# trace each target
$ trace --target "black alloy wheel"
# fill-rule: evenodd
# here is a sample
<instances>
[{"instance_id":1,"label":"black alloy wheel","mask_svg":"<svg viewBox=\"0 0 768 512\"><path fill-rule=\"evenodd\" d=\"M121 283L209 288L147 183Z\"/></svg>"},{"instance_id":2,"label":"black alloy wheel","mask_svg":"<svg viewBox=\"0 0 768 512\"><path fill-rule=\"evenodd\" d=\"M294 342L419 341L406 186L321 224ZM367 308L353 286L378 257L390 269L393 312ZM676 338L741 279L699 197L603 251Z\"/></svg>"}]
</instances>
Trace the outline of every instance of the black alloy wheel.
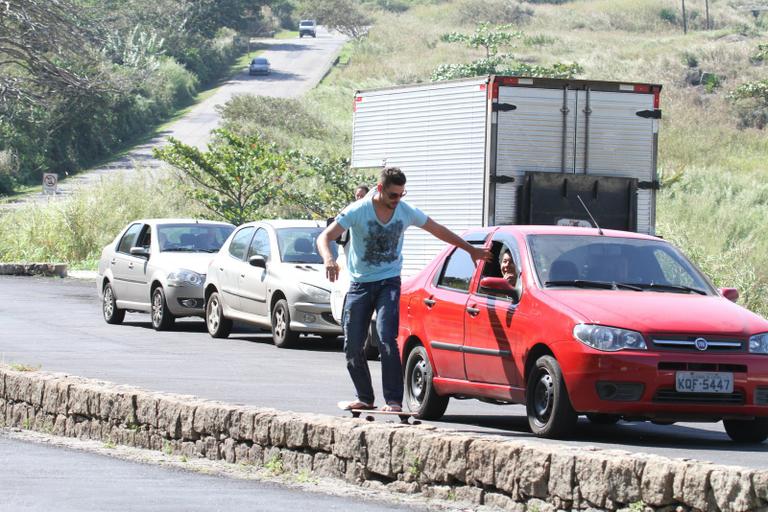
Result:
<instances>
[{"instance_id":1,"label":"black alloy wheel","mask_svg":"<svg viewBox=\"0 0 768 512\"><path fill-rule=\"evenodd\" d=\"M548 438L558 438L568 435L576 425L578 417L571 404L559 364L554 357L546 355L539 358L536 362L528 378L526 394L526 407L530 428L535 435Z\"/></svg>"},{"instance_id":2,"label":"black alloy wheel","mask_svg":"<svg viewBox=\"0 0 768 512\"><path fill-rule=\"evenodd\" d=\"M121 309L117 307L115 294L111 284L107 283L104 288L103 293L103 314L105 321L109 324L120 324L123 322L125 315L125 310Z\"/></svg>"},{"instance_id":3,"label":"black alloy wheel","mask_svg":"<svg viewBox=\"0 0 768 512\"><path fill-rule=\"evenodd\" d=\"M162 331L170 329L174 324L175 319L172 314L168 309L165 295L162 286L158 286L152 291L151 304L151 320L153 328L158 331Z\"/></svg>"},{"instance_id":4,"label":"black alloy wheel","mask_svg":"<svg viewBox=\"0 0 768 512\"><path fill-rule=\"evenodd\" d=\"M432 367L426 349L419 344L410 351L406 363L404 379L404 398L408 409L416 414L418 418L430 420L438 420L444 415L449 401L449 397L439 395L434 388Z\"/></svg>"},{"instance_id":5,"label":"black alloy wheel","mask_svg":"<svg viewBox=\"0 0 768 512\"><path fill-rule=\"evenodd\" d=\"M212 292L206 303L206 314L205 319L208 332L213 338L227 338L231 331L232 327L232 321L224 316L223 311L223 306L218 292Z\"/></svg>"}]
</instances>

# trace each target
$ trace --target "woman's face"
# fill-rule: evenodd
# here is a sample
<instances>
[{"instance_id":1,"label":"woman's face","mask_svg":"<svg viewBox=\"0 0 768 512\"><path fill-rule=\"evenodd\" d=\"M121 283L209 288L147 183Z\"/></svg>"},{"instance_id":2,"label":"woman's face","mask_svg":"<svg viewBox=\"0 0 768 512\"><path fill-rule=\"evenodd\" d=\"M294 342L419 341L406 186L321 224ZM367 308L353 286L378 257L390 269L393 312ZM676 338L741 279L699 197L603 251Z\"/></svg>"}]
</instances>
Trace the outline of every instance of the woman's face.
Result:
<instances>
[{"instance_id":1,"label":"woman's face","mask_svg":"<svg viewBox=\"0 0 768 512\"><path fill-rule=\"evenodd\" d=\"M515 266L510 254L508 252L503 255L501 263L501 270L503 274L515 274L516 272Z\"/></svg>"}]
</instances>

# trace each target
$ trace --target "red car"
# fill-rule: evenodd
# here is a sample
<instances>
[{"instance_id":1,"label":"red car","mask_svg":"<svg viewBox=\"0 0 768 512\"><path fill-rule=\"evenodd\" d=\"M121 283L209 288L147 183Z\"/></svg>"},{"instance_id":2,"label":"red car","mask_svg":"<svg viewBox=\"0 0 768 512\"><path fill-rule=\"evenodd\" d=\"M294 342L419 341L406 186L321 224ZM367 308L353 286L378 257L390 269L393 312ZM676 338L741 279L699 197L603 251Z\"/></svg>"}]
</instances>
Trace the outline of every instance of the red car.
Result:
<instances>
[{"instance_id":1,"label":"red car","mask_svg":"<svg viewBox=\"0 0 768 512\"><path fill-rule=\"evenodd\" d=\"M566 437L582 413L595 423L613 423L622 419L671 423L677 421L722 421L729 436L737 442L761 442L768 437L768 321L733 303L739 296L734 288L717 289L677 248L661 239L636 233L575 227L539 226L488 227L463 235L470 243L488 247L498 259L475 266L465 251L448 246L422 272L403 282L398 343L404 361L405 401L410 409L426 419L437 419L444 415L450 396L471 397L490 402L525 404L531 430L542 437ZM507 251L514 262L511 279L502 278L501 259Z\"/></svg>"}]
</instances>

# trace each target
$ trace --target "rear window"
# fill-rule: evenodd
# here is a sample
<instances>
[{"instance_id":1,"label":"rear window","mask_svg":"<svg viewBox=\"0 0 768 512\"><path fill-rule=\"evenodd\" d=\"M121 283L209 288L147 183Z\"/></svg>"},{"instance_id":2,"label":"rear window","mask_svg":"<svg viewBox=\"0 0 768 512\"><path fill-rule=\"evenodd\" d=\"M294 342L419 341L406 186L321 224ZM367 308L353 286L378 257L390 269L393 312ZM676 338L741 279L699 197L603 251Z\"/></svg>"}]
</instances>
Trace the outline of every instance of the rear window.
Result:
<instances>
[{"instance_id":1,"label":"rear window","mask_svg":"<svg viewBox=\"0 0 768 512\"><path fill-rule=\"evenodd\" d=\"M252 64L261 64L259 65L267 64L267 62L268 62L266 58L255 58L252 60Z\"/></svg>"},{"instance_id":2,"label":"rear window","mask_svg":"<svg viewBox=\"0 0 768 512\"><path fill-rule=\"evenodd\" d=\"M300 22L300 26L311 26L315 25L315 22L312 20L304 20Z\"/></svg>"},{"instance_id":3,"label":"rear window","mask_svg":"<svg viewBox=\"0 0 768 512\"><path fill-rule=\"evenodd\" d=\"M234 229L234 226L202 223L195 223L191 224L165 224L157 226L159 247L161 252L218 252L224 242Z\"/></svg>"}]
</instances>

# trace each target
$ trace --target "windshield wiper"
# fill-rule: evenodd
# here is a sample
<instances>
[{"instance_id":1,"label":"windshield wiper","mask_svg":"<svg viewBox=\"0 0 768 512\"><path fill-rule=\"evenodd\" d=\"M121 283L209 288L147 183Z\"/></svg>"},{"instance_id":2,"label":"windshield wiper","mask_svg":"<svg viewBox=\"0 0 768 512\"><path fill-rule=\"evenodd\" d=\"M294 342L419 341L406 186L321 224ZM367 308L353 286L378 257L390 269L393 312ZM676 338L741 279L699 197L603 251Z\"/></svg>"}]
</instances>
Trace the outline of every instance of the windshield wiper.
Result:
<instances>
[{"instance_id":1,"label":"windshield wiper","mask_svg":"<svg viewBox=\"0 0 768 512\"><path fill-rule=\"evenodd\" d=\"M177 248L170 248L162 249L161 252L198 252L202 251L200 249L190 248L185 248L179 247Z\"/></svg>"},{"instance_id":2,"label":"windshield wiper","mask_svg":"<svg viewBox=\"0 0 768 512\"><path fill-rule=\"evenodd\" d=\"M610 289L614 290L619 289L624 289L636 291L642 291L643 289L632 284L617 282L598 281L586 280L558 280L554 281L549 281L545 282L545 286L572 286L582 288L587 288Z\"/></svg>"},{"instance_id":3,"label":"windshield wiper","mask_svg":"<svg viewBox=\"0 0 768 512\"><path fill-rule=\"evenodd\" d=\"M707 295L707 291L683 285L677 285L653 283L632 283L632 285L647 290L649 289L660 290L675 292L696 293L702 295Z\"/></svg>"}]
</instances>

